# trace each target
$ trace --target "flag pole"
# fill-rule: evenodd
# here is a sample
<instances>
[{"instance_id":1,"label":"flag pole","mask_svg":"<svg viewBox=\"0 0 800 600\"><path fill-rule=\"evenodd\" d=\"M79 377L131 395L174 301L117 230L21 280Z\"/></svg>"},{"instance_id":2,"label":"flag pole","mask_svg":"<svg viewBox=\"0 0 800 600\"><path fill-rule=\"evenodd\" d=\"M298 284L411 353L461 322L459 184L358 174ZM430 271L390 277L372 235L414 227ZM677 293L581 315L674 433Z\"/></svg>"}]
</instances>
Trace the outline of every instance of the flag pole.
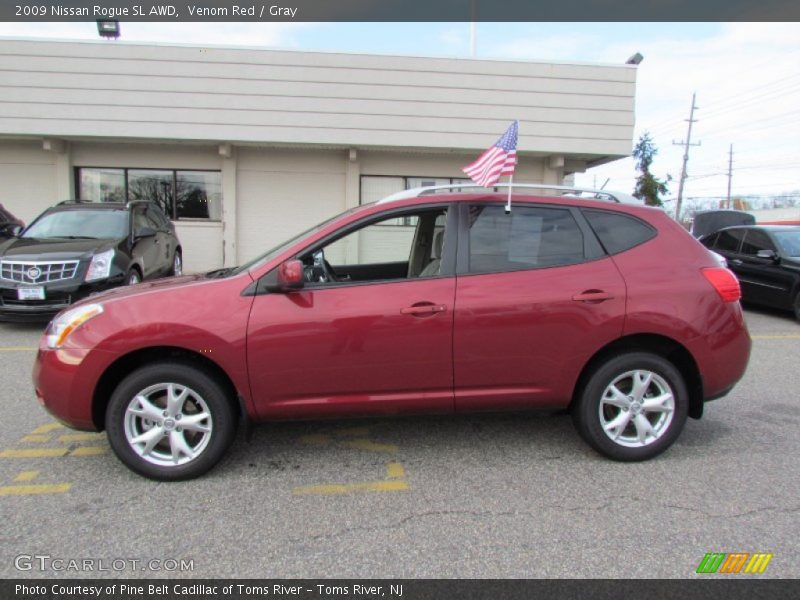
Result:
<instances>
[{"instance_id":1,"label":"flag pole","mask_svg":"<svg viewBox=\"0 0 800 600\"><path fill-rule=\"evenodd\" d=\"M511 211L511 203L513 183L513 174L511 174L509 180L507 203L505 209L506 214L509 214Z\"/></svg>"}]
</instances>

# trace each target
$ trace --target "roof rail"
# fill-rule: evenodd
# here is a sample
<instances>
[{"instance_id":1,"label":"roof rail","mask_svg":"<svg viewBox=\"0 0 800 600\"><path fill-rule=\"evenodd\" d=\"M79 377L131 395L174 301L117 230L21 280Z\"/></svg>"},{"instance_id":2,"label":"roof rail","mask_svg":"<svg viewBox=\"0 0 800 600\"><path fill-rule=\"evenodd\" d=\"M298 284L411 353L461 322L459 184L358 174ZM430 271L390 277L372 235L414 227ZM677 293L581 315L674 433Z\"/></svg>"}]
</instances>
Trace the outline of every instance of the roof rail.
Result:
<instances>
[{"instance_id":1,"label":"roof rail","mask_svg":"<svg viewBox=\"0 0 800 600\"><path fill-rule=\"evenodd\" d=\"M150 204L155 203L151 200L143 199L135 199L127 202L125 206L129 208L136 204Z\"/></svg>"},{"instance_id":2,"label":"roof rail","mask_svg":"<svg viewBox=\"0 0 800 600\"><path fill-rule=\"evenodd\" d=\"M59 202L54 206L61 206L63 205L74 204L91 203L91 201L84 200L80 199L70 199L68 200L64 200Z\"/></svg>"},{"instance_id":3,"label":"roof rail","mask_svg":"<svg viewBox=\"0 0 800 600\"><path fill-rule=\"evenodd\" d=\"M580 194L587 193L591 194L592 198L620 203L637 204L642 204L642 202L629 194L612 191L551 184L532 184L518 183L510 184L504 183L491 186L483 186L467 183L454 184L414 188L395 193L378 201L378 204L419 197L429 193L434 193L439 190L468 189L474 188L478 189L501 188L511 187L515 189L554 190L565 193L559 195L566 196L577 194L581 198Z\"/></svg>"}]
</instances>

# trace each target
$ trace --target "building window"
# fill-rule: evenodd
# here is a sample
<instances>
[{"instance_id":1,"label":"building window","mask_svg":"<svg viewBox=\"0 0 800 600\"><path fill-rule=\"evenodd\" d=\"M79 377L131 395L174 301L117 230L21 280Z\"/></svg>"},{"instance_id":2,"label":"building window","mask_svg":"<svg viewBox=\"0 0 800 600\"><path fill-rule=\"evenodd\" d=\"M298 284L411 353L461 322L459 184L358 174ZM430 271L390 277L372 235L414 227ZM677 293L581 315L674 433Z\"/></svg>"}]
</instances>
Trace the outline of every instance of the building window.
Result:
<instances>
[{"instance_id":1,"label":"building window","mask_svg":"<svg viewBox=\"0 0 800 600\"><path fill-rule=\"evenodd\" d=\"M78 193L77 198L94 202L124 202L126 197L125 171L121 169L79 169L76 179L78 186Z\"/></svg>"},{"instance_id":2,"label":"building window","mask_svg":"<svg viewBox=\"0 0 800 600\"><path fill-rule=\"evenodd\" d=\"M129 169L127 173L128 201L139 200L152 201L159 205L166 215L175 218L174 207L174 172L166 170L151 170Z\"/></svg>"},{"instance_id":3,"label":"building window","mask_svg":"<svg viewBox=\"0 0 800 600\"><path fill-rule=\"evenodd\" d=\"M104 168L76 167L76 197L82 200L97 202L121 202L137 200L145 200L155 202L172 220L195 219L220 220L222 210L221 171L199 171L163 169Z\"/></svg>"}]
</instances>

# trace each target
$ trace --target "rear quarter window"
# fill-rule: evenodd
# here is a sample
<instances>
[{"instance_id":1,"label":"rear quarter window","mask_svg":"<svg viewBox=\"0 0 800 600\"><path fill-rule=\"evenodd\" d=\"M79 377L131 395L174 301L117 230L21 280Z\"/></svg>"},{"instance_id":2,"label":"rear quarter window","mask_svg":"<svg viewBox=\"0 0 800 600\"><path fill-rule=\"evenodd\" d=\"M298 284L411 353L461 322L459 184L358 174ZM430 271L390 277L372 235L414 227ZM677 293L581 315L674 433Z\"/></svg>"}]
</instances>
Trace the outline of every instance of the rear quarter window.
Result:
<instances>
[{"instance_id":1,"label":"rear quarter window","mask_svg":"<svg viewBox=\"0 0 800 600\"><path fill-rule=\"evenodd\" d=\"M655 237L656 231L653 227L637 218L631 216L609 211L585 209L583 213L608 254L616 254L637 246Z\"/></svg>"}]
</instances>

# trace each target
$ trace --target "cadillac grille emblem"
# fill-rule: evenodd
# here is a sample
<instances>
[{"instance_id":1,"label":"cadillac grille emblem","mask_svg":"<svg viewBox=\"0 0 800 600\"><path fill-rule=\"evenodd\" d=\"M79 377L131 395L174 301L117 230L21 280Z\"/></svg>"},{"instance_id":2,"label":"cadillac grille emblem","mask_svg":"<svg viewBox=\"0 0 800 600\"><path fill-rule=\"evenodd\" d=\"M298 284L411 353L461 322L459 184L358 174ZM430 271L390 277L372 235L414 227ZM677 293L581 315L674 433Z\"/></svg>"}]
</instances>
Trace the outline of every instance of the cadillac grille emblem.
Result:
<instances>
[{"instance_id":1,"label":"cadillac grille emblem","mask_svg":"<svg viewBox=\"0 0 800 600\"><path fill-rule=\"evenodd\" d=\"M28 278L33 281L37 280L42 274L41 269L37 267L30 267L32 268L28 269L27 274Z\"/></svg>"}]
</instances>

